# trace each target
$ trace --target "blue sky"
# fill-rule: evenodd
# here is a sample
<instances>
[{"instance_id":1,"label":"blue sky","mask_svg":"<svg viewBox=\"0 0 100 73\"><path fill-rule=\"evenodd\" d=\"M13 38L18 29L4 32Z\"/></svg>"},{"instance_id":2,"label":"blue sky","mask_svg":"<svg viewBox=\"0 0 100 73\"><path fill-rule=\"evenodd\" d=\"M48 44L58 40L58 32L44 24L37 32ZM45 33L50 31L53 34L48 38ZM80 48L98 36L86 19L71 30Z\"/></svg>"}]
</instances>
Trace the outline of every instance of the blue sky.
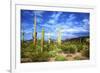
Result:
<instances>
[{"instance_id":1,"label":"blue sky","mask_svg":"<svg viewBox=\"0 0 100 73\"><path fill-rule=\"evenodd\" d=\"M62 40L73 38L84 36L89 36L89 27L90 23L89 25L90 18L89 20L90 14L88 13L84 13L80 12L82 13L76 12L66 12L50 11L32 10L21 10L21 33L24 32L25 32L25 37L24 35L25 40L29 40L32 39L32 34L34 30L34 17L36 14L37 20L37 37L40 38L41 38L41 29L44 28L45 30L45 40L49 39L48 38L48 35L50 35L52 40L56 40L57 39L57 35L58 29L60 29L62 38Z\"/></svg>"}]
</instances>

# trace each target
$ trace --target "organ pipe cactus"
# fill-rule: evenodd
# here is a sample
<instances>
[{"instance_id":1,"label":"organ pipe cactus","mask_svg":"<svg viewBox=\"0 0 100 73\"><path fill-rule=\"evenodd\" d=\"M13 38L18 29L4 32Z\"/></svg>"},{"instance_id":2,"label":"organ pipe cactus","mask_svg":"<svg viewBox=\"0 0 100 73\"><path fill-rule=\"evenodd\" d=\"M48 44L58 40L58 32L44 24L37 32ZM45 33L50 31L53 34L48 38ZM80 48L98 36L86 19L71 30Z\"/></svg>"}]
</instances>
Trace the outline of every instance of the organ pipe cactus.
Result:
<instances>
[{"instance_id":1,"label":"organ pipe cactus","mask_svg":"<svg viewBox=\"0 0 100 73\"><path fill-rule=\"evenodd\" d=\"M37 35L36 28L37 28L36 24L37 26L36 21L36 15L34 18L34 31L33 35L34 41L33 39L34 44L34 48L36 48L37 39Z\"/></svg>"},{"instance_id":2,"label":"organ pipe cactus","mask_svg":"<svg viewBox=\"0 0 100 73\"><path fill-rule=\"evenodd\" d=\"M42 32L41 39L41 53L43 51L44 45L44 28L42 28Z\"/></svg>"}]
</instances>

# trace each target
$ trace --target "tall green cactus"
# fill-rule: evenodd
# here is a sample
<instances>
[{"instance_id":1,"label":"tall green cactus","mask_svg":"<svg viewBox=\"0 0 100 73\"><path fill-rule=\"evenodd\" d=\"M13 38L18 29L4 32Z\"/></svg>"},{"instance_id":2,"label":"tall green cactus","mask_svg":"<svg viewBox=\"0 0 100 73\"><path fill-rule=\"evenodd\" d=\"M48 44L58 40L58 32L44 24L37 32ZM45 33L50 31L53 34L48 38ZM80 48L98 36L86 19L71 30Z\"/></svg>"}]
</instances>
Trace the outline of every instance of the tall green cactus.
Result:
<instances>
[{"instance_id":1,"label":"tall green cactus","mask_svg":"<svg viewBox=\"0 0 100 73\"><path fill-rule=\"evenodd\" d=\"M42 32L41 39L41 53L43 51L44 45L44 28L42 28Z\"/></svg>"},{"instance_id":2,"label":"tall green cactus","mask_svg":"<svg viewBox=\"0 0 100 73\"><path fill-rule=\"evenodd\" d=\"M22 42L24 42L24 32L22 32Z\"/></svg>"},{"instance_id":3,"label":"tall green cactus","mask_svg":"<svg viewBox=\"0 0 100 73\"><path fill-rule=\"evenodd\" d=\"M33 37L34 35L33 39L34 37L33 43L34 41L34 48L36 48L37 38L36 26L37 28L36 24L37 26L36 21L36 15L34 18L34 30Z\"/></svg>"},{"instance_id":4,"label":"tall green cactus","mask_svg":"<svg viewBox=\"0 0 100 73\"><path fill-rule=\"evenodd\" d=\"M61 32L59 28L58 33L57 40L58 46L61 46Z\"/></svg>"},{"instance_id":5,"label":"tall green cactus","mask_svg":"<svg viewBox=\"0 0 100 73\"><path fill-rule=\"evenodd\" d=\"M48 44L50 45L51 40L50 35L50 33L48 33Z\"/></svg>"}]
</instances>

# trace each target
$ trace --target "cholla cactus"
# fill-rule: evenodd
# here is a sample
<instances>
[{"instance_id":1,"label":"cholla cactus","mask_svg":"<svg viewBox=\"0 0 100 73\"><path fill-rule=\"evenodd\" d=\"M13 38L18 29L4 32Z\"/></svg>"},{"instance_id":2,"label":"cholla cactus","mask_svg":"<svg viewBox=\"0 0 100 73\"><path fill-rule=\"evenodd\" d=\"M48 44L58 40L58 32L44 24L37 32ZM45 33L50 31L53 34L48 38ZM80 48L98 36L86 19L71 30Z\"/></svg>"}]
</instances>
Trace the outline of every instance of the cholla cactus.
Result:
<instances>
[{"instance_id":1,"label":"cholla cactus","mask_svg":"<svg viewBox=\"0 0 100 73\"><path fill-rule=\"evenodd\" d=\"M34 44L34 48L36 48L37 38L36 26L36 15L34 18L34 31L33 35L34 41L33 39Z\"/></svg>"},{"instance_id":2,"label":"cholla cactus","mask_svg":"<svg viewBox=\"0 0 100 73\"><path fill-rule=\"evenodd\" d=\"M42 28L42 32L41 43L41 53L43 51L44 45L44 28Z\"/></svg>"},{"instance_id":3,"label":"cholla cactus","mask_svg":"<svg viewBox=\"0 0 100 73\"><path fill-rule=\"evenodd\" d=\"M59 28L58 33L57 40L58 46L61 46L61 32Z\"/></svg>"}]
</instances>

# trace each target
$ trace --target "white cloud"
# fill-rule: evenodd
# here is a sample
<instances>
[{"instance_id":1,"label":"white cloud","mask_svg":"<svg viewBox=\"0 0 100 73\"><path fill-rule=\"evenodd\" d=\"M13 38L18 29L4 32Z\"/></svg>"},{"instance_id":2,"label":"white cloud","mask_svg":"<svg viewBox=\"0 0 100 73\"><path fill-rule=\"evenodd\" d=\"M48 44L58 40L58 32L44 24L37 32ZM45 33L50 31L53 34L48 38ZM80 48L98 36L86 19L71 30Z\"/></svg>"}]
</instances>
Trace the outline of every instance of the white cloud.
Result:
<instances>
[{"instance_id":1,"label":"white cloud","mask_svg":"<svg viewBox=\"0 0 100 73\"><path fill-rule=\"evenodd\" d=\"M40 11L36 10L38 11L33 11L34 14L38 16L42 16L42 14L46 11Z\"/></svg>"},{"instance_id":2,"label":"white cloud","mask_svg":"<svg viewBox=\"0 0 100 73\"><path fill-rule=\"evenodd\" d=\"M73 38L79 37L77 35L70 33L62 33L62 40Z\"/></svg>"},{"instance_id":3,"label":"white cloud","mask_svg":"<svg viewBox=\"0 0 100 73\"><path fill-rule=\"evenodd\" d=\"M37 17L37 23L39 23L39 24L43 22L43 21L42 17Z\"/></svg>"},{"instance_id":4,"label":"white cloud","mask_svg":"<svg viewBox=\"0 0 100 73\"><path fill-rule=\"evenodd\" d=\"M57 12L59 13L54 12L51 16L51 17L48 21L48 23L52 24L56 24L59 18L62 13L63 12Z\"/></svg>"},{"instance_id":5,"label":"white cloud","mask_svg":"<svg viewBox=\"0 0 100 73\"><path fill-rule=\"evenodd\" d=\"M56 36L54 34L56 33L47 32L49 33L45 33L45 36Z\"/></svg>"},{"instance_id":6,"label":"white cloud","mask_svg":"<svg viewBox=\"0 0 100 73\"><path fill-rule=\"evenodd\" d=\"M83 19L82 21L87 24L89 23L89 20L87 19Z\"/></svg>"},{"instance_id":7,"label":"white cloud","mask_svg":"<svg viewBox=\"0 0 100 73\"><path fill-rule=\"evenodd\" d=\"M27 34L32 34L32 28L29 28L29 29L22 31L25 32Z\"/></svg>"},{"instance_id":8,"label":"white cloud","mask_svg":"<svg viewBox=\"0 0 100 73\"><path fill-rule=\"evenodd\" d=\"M78 33L83 32L87 32L89 31L81 27L75 27L73 28L66 28L68 29L65 28L61 30L61 32L65 32L68 33L66 32L71 33Z\"/></svg>"},{"instance_id":9,"label":"white cloud","mask_svg":"<svg viewBox=\"0 0 100 73\"><path fill-rule=\"evenodd\" d=\"M88 19L84 19L82 20L83 24L83 28L88 29L89 29L89 20Z\"/></svg>"},{"instance_id":10,"label":"white cloud","mask_svg":"<svg viewBox=\"0 0 100 73\"><path fill-rule=\"evenodd\" d=\"M53 24L57 23L56 22L54 19L50 19L48 22L48 23Z\"/></svg>"},{"instance_id":11,"label":"white cloud","mask_svg":"<svg viewBox=\"0 0 100 73\"><path fill-rule=\"evenodd\" d=\"M59 13L54 12L51 16L51 18L53 18L57 19L62 13L63 12L57 12Z\"/></svg>"},{"instance_id":12,"label":"white cloud","mask_svg":"<svg viewBox=\"0 0 100 73\"><path fill-rule=\"evenodd\" d=\"M76 18L75 14L70 14L66 21L68 22L76 19Z\"/></svg>"}]
</instances>

